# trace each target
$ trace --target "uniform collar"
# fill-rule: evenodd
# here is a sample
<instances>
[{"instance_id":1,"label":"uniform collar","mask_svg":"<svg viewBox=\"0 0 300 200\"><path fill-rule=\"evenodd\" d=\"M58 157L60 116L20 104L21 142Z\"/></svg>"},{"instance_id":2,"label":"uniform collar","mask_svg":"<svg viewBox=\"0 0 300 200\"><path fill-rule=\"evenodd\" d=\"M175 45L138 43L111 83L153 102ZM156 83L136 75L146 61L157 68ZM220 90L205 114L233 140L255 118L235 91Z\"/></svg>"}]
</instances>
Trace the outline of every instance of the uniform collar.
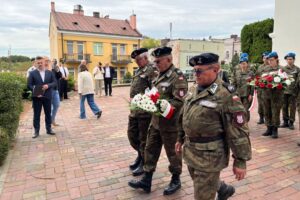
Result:
<instances>
[{"instance_id":1,"label":"uniform collar","mask_svg":"<svg viewBox=\"0 0 300 200\"><path fill-rule=\"evenodd\" d=\"M173 64L172 64L168 70L164 72L164 73L160 78L159 75L155 83L157 84L161 81L166 77L169 78L171 75L174 69L175 68Z\"/></svg>"},{"instance_id":2,"label":"uniform collar","mask_svg":"<svg viewBox=\"0 0 300 200\"><path fill-rule=\"evenodd\" d=\"M222 80L218 77L214 83L213 83L208 87L198 94L198 90L196 89L194 90L193 97L193 101L195 101L201 98L203 98L209 95L213 95L212 96L216 94L222 84Z\"/></svg>"}]
</instances>

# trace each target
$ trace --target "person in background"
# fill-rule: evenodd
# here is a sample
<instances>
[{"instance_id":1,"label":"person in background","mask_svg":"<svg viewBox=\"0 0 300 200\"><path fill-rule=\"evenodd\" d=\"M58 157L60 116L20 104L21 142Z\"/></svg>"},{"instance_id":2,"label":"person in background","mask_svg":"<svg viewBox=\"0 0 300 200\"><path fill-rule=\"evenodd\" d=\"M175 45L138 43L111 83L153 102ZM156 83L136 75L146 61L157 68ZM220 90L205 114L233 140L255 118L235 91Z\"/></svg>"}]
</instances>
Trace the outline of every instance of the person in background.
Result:
<instances>
[{"instance_id":1,"label":"person in background","mask_svg":"<svg viewBox=\"0 0 300 200\"><path fill-rule=\"evenodd\" d=\"M115 71L113 67L109 66L109 63L106 63L104 67L104 78L105 90L105 94L107 97L109 93L109 96L112 96L112 82L114 75Z\"/></svg>"},{"instance_id":2,"label":"person in background","mask_svg":"<svg viewBox=\"0 0 300 200\"><path fill-rule=\"evenodd\" d=\"M80 70L78 76L78 93L80 97L80 119L86 119L85 105L84 104L86 98L90 107L93 112L97 117L98 120L101 117L102 111L96 104L94 101L94 92L93 79L91 73L90 73L85 65L80 65Z\"/></svg>"},{"instance_id":3,"label":"person in background","mask_svg":"<svg viewBox=\"0 0 300 200\"><path fill-rule=\"evenodd\" d=\"M56 85L53 89L52 96L52 102L51 117L51 121L53 126L59 126L56 122L55 117L56 119L56 114L60 105L60 98L58 89L59 87L59 83L58 85L60 78L61 80L62 74L55 58L52 62L52 73L53 73L57 83L57 87Z\"/></svg>"},{"instance_id":4,"label":"person in background","mask_svg":"<svg viewBox=\"0 0 300 200\"><path fill-rule=\"evenodd\" d=\"M97 66L93 69L93 73L95 81L95 92L97 96L99 91L99 96L102 96L102 91L104 76L103 78L104 71L102 67L102 63L100 61Z\"/></svg>"},{"instance_id":5,"label":"person in background","mask_svg":"<svg viewBox=\"0 0 300 200\"><path fill-rule=\"evenodd\" d=\"M28 78L31 71L34 71L36 69L35 58L31 58L30 61L31 59L32 65L27 71L26 78Z\"/></svg>"},{"instance_id":6,"label":"person in background","mask_svg":"<svg viewBox=\"0 0 300 200\"><path fill-rule=\"evenodd\" d=\"M68 89L68 83L69 73L68 68L64 66L64 63L61 59L60 64L60 71L62 75L62 76L59 82L59 87L60 85L59 90L60 100L62 101L64 99L68 99L68 93L67 95Z\"/></svg>"}]
</instances>

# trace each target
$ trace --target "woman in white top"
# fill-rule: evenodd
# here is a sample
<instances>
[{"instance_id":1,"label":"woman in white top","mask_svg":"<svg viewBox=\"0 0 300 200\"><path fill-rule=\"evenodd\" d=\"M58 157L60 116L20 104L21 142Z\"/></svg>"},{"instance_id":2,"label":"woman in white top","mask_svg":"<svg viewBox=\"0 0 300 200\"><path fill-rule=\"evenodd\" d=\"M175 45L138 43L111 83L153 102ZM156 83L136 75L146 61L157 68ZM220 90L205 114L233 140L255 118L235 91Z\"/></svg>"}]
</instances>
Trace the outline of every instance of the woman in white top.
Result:
<instances>
[{"instance_id":1,"label":"woman in white top","mask_svg":"<svg viewBox=\"0 0 300 200\"><path fill-rule=\"evenodd\" d=\"M85 107L85 99L87 99L87 101L90 107L93 112L97 117L98 120L101 117L102 111L96 104L94 101L94 89L93 80L92 76L85 65L81 65L80 67L80 71L78 75L78 93L80 97L80 117L81 119L85 119L86 118Z\"/></svg>"},{"instance_id":2,"label":"woman in white top","mask_svg":"<svg viewBox=\"0 0 300 200\"><path fill-rule=\"evenodd\" d=\"M102 67L102 63L100 61L97 66L93 69L93 73L95 81L95 92L97 96L98 94L98 90L99 92L99 96L102 96L102 89L104 77L103 78L104 70Z\"/></svg>"}]
</instances>

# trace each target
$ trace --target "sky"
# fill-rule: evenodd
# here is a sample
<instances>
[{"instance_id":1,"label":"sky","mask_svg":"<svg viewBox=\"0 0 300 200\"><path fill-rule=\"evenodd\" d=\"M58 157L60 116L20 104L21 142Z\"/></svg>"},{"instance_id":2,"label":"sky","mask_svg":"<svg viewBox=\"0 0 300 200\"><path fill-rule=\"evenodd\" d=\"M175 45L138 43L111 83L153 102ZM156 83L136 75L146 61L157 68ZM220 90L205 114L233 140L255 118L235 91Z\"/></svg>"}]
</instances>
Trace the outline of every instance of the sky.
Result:
<instances>
[{"instance_id":1,"label":"sky","mask_svg":"<svg viewBox=\"0 0 300 200\"><path fill-rule=\"evenodd\" d=\"M243 25L269 18L273 18L274 14L275 4L274 0L260 1L262 0L166 0L64 0L54 0L56 11L72 13L74 5L79 4L83 6L85 14L91 16L94 11L98 11L103 16L108 15L112 18L117 19L128 19L133 12L137 15L137 29L144 35L158 39L168 38L170 36L169 25L172 21L172 38L198 39L207 38L211 36L215 38L224 38L228 37L232 34L240 34ZM28 56L45 55L49 55L49 44L48 31L50 12L50 0L0 0L0 56L7 56L10 48L12 55L24 55Z\"/></svg>"}]
</instances>

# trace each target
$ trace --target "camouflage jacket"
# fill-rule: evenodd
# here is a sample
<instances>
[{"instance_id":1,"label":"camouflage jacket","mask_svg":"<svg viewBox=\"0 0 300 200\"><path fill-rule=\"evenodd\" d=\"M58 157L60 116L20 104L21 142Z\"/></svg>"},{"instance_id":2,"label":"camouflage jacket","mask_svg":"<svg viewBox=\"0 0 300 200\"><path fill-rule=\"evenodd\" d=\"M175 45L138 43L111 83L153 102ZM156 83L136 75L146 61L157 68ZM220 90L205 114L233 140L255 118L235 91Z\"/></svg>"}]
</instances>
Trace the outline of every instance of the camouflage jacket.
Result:
<instances>
[{"instance_id":1,"label":"camouflage jacket","mask_svg":"<svg viewBox=\"0 0 300 200\"><path fill-rule=\"evenodd\" d=\"M184 99L183 99L187 92L188 88L188 84L186 79L180 69L176 68L173 64L165 73L160 75L154 80L153 84L158 90L161 96L161 98L168 100L168 101L175 109L175 111L171 119L167 119L161 116L153 115L152 116L151 124L154 128L162 130L173 131L177 131L178 125L177 125L179 113L178 111L180 110L183 104Z\"/></svg>"},{"instance_id":2,"label":"camouflage jacket","mask_svg":"<svg viewBox=\"0 0 300 200\"><path fill-rule=\"evenodd\" d=\"M233 153L234 161L235 159L234 166L241 168L246 168L246 161L251 160L251 146L249 136L249 131L246 119L246 112L243 105L240 100L232 90L228 88L228 84L224 83L218 78L212 85L200 93L196 90L191 94L189 93L186 98L184 105L180 113L179 124L178 141L184 144L183 149L183 157L187 165L202 171L213 172L221 171L224 168L228 166L230 154L230 148ZM190 142L191 138L210 138L212 137L220 137L223 139L205 143L198 143Z\"/></svg>"},{"instance_id":3,"label":"camouflage jacket","mask_svg":"<svg viewBox=\"0 0 300 200\"><path fill-rule=\"evenodd\" d=\"M264 99L267 99L273 97L271 96L275 96L271 94L275 94L276 98L280 98L281 99L283 94L283 90L279 90L274 88L273 89L265 88L263 90L263 94L262 94ZM271 72L276 72L280 69L282 69L282 67L278 65L277 67L266 66L262 71L262 75L267 74Z\"/></svg>"},{"instance_id":4,"label":"camouflage jacket","mask_svg":"<svg viewBox=\"0 0 300 200\"><path fill-rule=\"evenodd\" d=\"M233 77L233 81L232 84L236 89L237 92L240 97L247 97L250 95L252 95L253 97L254 91L254 87L249 85L247 80L250 78L252 78L254 75L252 71L248 70L246 72L242 72L240 69L238 72L237 70L235 77Z\"/></svg>"},{"instance_id":5,"label":"camouflage jacket","mask_svg":"<svg viewBox=\"0 0 300 200\"><path fill-rule=\"evenodd\" d=\"M298 75L300 71L300 67L299 69L298 67L294 65L292 66L287 66L283 67L283 71L285 71L288 75L289 77L294 79L294 83L293 81L290 86L284 90L284 94L291 94L295 96L297 95L297 94L296 80L298 79Z\"/></svg>"}]
</instances>

